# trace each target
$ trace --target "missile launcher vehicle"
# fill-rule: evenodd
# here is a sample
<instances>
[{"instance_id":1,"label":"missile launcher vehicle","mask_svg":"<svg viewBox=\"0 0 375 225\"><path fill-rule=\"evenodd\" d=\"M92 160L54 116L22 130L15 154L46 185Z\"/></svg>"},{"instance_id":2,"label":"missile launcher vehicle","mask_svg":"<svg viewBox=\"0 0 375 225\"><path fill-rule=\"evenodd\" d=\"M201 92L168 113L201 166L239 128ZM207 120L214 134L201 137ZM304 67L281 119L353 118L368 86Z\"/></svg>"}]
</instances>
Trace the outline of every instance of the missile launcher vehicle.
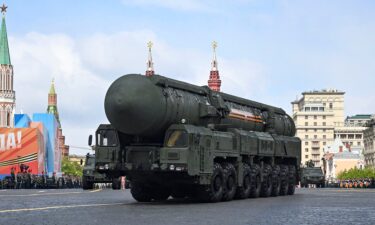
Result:
<instances>
[{"instance_id":1,"label":"missile launcher vehicle","mask_svg":"<svg viewBox=\"0 0 375 225\"><path fill-rule=\"evenodd\" d=\"M175 198L191 197L207 202L229 201L235 198L240 199L294 194L296 184L300 179L299 175L301 155L300 139L295 136L295 126L293 121L282 109L220 92L213 91L206 86L202 87L157 75L147 77L141 75L132 74L122 76L113 82L107 91L104 104L106 116L111 124L101 124L96 132L95 170L113 177L126 176L131 183L131 194L137 201L144 202L165 200L171 196Z\"/></svg>"}]
</instances>

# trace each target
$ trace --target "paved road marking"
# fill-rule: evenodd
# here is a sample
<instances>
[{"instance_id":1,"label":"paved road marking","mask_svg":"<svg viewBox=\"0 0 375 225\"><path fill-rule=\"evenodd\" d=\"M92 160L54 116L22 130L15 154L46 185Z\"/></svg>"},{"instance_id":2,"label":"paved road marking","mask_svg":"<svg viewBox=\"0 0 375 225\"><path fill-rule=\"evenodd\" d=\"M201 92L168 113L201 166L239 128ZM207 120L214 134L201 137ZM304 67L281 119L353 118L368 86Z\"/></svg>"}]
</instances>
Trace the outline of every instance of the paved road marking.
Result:
<instances>
[{"instance_id":1,"label":"paved road marking","mask_svg":"<svg viewBox=\"0 0 375 225\"><path fill-rule=\"evenodd\" d=\"M72 205L54 206L45 207L33 208L26 208L16 209L0 210L0 213L16 212L31 211L38 211L52 209L58 209L69 208L88 207L96 207L107 206L124 205L124 203L112 203L108 204L92 204L76 205Z\"/></svg>"},{"instance_id":2,"label":"paved road marking","mask_svg":"<svg viewBox=\"0 0 375 225\"><path fill-rule=\"evenodd\" d=\"M2 197L21 197L40 196L55 195L59 195L76 194L89 193L93 193L98 192L104 190L102 189L97 189L87 192L61 192L44 193L47 191L38 191L38 193L28 194L20 194L0 195L0 199ZM5 190L0 190L3 191L7 191Z\"/></svg>"},{"instance_id":3,"label":"paved road marking","mask_svg":"<svg viewBox=\"0 0 375 225\"><path fill-rule=\"evenodd\" d=\"M42 193L26 194L22 194L0 195L0 197L21 197L34 196L38 196L55 195L61 195L72 194L76 194L85 193L83 192L66 192L58 193L54 192L56 193Z\"/></svg>"}]
</instances>

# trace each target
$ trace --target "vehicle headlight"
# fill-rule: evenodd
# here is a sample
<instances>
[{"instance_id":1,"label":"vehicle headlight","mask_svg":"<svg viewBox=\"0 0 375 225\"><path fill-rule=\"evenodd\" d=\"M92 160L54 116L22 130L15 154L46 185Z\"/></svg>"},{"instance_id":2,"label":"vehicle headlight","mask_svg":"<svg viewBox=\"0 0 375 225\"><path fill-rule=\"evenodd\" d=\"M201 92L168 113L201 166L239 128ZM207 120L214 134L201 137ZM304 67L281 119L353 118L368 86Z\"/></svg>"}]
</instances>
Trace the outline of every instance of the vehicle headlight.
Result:
<instances>
[{"instance_id":1,"label":"vehicle headlight","mask_svg":"<svg viewBox=\"0 0 375 225\"><path fill-rule=\"evenodd\" d=\"M169 167L170 170L175 170L175 167L172 163Z\"/></svg>"},{"instance_id":2,"label":"vehicle headlight","mask_svg":"<svg viewBox=\"0 0 375 225\"><path fill-rule=\"evenodd\" d=\"M107 164L105 164L104 167L107 171L109 169L109 165Z\"/></svg>"}]
</instances>

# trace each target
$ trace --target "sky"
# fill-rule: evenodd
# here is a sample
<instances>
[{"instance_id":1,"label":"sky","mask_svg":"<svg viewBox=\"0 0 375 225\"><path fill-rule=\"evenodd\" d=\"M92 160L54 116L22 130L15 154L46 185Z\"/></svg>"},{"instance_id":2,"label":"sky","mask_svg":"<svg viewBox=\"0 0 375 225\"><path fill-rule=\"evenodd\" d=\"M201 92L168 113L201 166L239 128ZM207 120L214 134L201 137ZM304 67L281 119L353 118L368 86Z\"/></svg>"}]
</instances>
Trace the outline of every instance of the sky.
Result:
<instances>
[{"instance_id":1,"label":"sky","mask_svg":"<svg viewBox=\"0 0 375 225\"><path fill-rule=\"evenodd\" d=\"M293 0L179 0L113 0L103 1L95 0L65 1L49 0L7 0L8 9L6 19L11 59L13 65L16 96L16 113L26 113L45 112L47 108L47 96L52 79L55 79L55 85L58 96L58 109L67 144L71 146L70 153L83 155L88 151L75 147L87 147L87 136L94 133L99 123L108 123L104 111L104 96L109 86L116 78L129 73L145 74L147 59L147 42L152 40L155 73L199 85L206 85L211 67L212 53L211 43L215 40L218 44L217 54L223 92L280 107L291 114L291 103L304 91L334 88L345 92L345 115L375 113L375 14L375 1L367 0Z\"/></svg>"}]
</instances>

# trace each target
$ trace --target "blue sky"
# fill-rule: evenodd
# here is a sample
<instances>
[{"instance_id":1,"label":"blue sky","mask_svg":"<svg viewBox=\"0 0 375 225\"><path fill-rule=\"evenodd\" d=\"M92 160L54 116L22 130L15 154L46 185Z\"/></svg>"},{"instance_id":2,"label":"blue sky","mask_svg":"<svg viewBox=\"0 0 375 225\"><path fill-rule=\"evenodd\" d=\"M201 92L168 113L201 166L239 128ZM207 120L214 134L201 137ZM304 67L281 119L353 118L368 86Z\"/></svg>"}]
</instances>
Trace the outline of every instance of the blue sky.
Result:
<instances>
[{"instance_id":1,"label":"blue sky","mask_svg":"<svg viewBox=\"0 0 375 225\"><path fill-rule=\"evenodd\" d=\"M51 79L55 77L59 110L67 143L74 146L86 146L88 134L93 133L98 124L106 121L103 106L105 92L112 81L122 74L131 73L144 73L147 54L146 43L150 40L154 42L153 55L156 73L204 86L209 74L211 57L211 41L216 40L219 46L217 50L220 74L223 82L222 91L285 108L286 112L291 112L291 102L303 91L316 89L333 88L345 91L345 111L347 115L375 112L375 92L373 87L375 79L375 13L375 1L341 1L237 0L228 1L216 0L188 0L184 1L162 0L111 0L107 1L87 0L74 1L14 0L5 2L9 7L6 17L12 63L15 71L15 86L17 98L17 113L21 110L26 113L46 111L47 94ZM82 150L72 149L76 153L85 154Z\"/></svg>"}]
</instances>

